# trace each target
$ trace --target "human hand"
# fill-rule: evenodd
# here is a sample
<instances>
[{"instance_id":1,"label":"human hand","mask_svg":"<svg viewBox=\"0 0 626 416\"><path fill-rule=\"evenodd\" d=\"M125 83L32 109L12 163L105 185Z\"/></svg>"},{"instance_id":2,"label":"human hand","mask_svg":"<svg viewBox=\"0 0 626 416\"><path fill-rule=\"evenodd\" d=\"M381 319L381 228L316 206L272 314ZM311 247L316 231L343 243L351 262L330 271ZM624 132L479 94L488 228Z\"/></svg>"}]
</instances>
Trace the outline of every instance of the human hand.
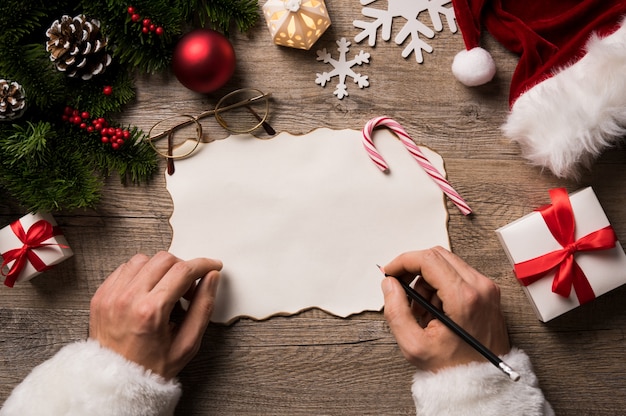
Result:
<instances>
[{"instance_id":1,"label":"human hand","mask_svg":"<svg viewBox=\"0 0 626 416\"><path fill-rule=\"evenodd\" d=\"M103 283L96 292L91 301L89 329L89 337L130 360L168 379L175 377L194 356L198 351L212 312L222 264L220 261L201 258L183 261L166 252L159 252L152 258L138 254L117 268ZM170 322L170 316L177 302L183 295L192 301L183 320L178 326ZM202 279L196 284L198 278Z\"/></svg>"},{"instance_id":2,"label":"human hand","mask_svg":"<svg viewBox=\"0 0 626 416\"><path fill-rule=\"evenodd\" d=\"M384 314L403 354L410 363L423 370L436 372L440 369L482 360L482 356L458 336L417 304L410 304L402 287L395 277L411 282L417 275L421 276L415 284L415 290L423 296L489 349L499 356L510 352L510 345L503 315L501 311L499 287L491 280L474 269L457 256L441 247L437 247L427 250L402 253L383 268L385 273L393 277L386 277L382 283L385 304Z\"/></svg>"}]
</instances>

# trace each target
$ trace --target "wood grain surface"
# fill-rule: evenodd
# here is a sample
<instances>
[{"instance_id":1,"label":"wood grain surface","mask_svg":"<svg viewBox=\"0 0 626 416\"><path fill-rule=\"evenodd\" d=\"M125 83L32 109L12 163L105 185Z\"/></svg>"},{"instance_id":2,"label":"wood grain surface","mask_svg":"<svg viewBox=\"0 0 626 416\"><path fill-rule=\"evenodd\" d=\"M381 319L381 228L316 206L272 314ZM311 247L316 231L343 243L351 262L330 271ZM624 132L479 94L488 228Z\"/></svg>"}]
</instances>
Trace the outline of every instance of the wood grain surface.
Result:
<instances>
[{"instance_id":1,"label":"wood grain surface","mask_svg":"<svg viewBox=\"0 0 626 416\"><path fill-rule=\"evenodd\" d=\"M421 64L401 57L402 46L378 38L375 47L354 43L354 19L364 19L359 1L326 0L333 24L309 52L273 45L263 18L247 35L234 32L231 37L238 59L235 75L225 87L211 95L199 95L182 87L171 74L137 75L137 99L120 118L147 131L155 121L177 113L197 113L214 105L221 95L240 87L255 87L272 94L270 123L278 130L300 135L319 127L360 129L373 116L388 115L400 122L419 144L428 146L444 156L448 178L476 212L468 219L448 202L450 242L454 252L502 286L504 308L513 344L526 350L531 357L544 392L558 415L617 415L626 412L626 362L624 358L626 318L626 286L616 290L549 323L538 322L493 231L548 202L548 189L564 185L570 192L591 184L620 238L626 240L625 175L624 150L610 150L578 181L564 181L531 166L520 157L518 147L505 139L499 129L508 112L508 88L517 59L486 34L483 43L497 61L498 76L486 86L470 89L455 81L449 69L453 56L463 48L462 35L444 30L428 41L435 49ZM184 415L409 415L415 412L410 393L412 367L403 359L381 313L367 312L343 320L314 309L289 317L276 317L260 322L242 319L230 326L210 325L198 357L179 376L185 389L176 414ZM150 255L168 248L173 235L168 221L173 204L166 190L162 164L160 173L146 186L122 186L116 176L109 177L97 209L53 213L75 252L75 256L26 284L0 290L0 402L4 400L33 367L50 357L64 344L87 337L89 299L112 269L139 251ZM316 73L332 69L316 60L316 51L325 47L337 58L336 41L343 36L352 42L350 57L362 50L371 53L371 60L356 71L369 76L370 86L361 90L348 79L348 97L338 100L332 93L337 77L324 88L315 84ZM8 225L26 212L5 193L0 193L0 226ZM202 122L212 139L226 136L212 119ZM370 7L385 8L387 3L381 0ZM402 19L398 19L393 34L400 30ZM197 177L198 190L202 188L203 177Z\"/></svg>"}]
</instances>

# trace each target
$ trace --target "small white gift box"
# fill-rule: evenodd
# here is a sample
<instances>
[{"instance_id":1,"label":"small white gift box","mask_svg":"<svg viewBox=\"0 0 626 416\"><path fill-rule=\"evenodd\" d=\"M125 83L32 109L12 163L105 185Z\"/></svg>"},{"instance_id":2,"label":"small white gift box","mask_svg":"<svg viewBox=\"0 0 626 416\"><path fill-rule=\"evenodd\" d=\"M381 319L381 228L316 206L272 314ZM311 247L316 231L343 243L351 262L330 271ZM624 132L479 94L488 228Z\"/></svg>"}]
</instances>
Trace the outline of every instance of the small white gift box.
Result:
<instances>
[{"instance_id":1,"label":"small white gift box","mask_svg":"<svg viewBox=\"0 0 626 416\"><path fill-rule=\"evenodd\" d=\"M309 50L322 35L331 24L327 9L323 0L267 0L262 9L265 16L268 27L275 44L295 48Z\"/></svg>"},{"instance_id":2,"label":"small white gift box","mask_svg":"<svg viewBox=\"0 0 626 416\"><path fill-rule=\"evenodd\" d=\"M549 256L573 260L573 269L580 268L582 274L583 286L587 286L589 296L585 296L582 290L574 285L566 296L554 292L555 278L559 278L558 273L569 281L573 273L563 274L563 269L559 270L564 261L555 267L549 268L536 281L521 283L539 319L546 322L573 309L586 302L612 290L626 283L626 256L612 229L604 211L592 189L588 187L569 195L574 224L572 242L564 246L555 237L542 213L538 211L529 214L495 231L498 236L512 265L515 269L517 278L523 281L523 270L531 262L535 265L538 259L545 260ZM611 235L615 245L609 248L594 247L599 238L593 238L602 233ZM553 204L542 209L552 209L557 200L553 197ZM567 196L564 190L551 190L561 192L562 196Z\"/></svg>"},{"instance_id":3,"label":"small white gift box","mask_svg":"<svg viewBox=\"0 0 626 416\"><path fill-rule=\"evenodd\" d=\"M26 282L46 270L72 256L73 253L66 240L60 231L54 218L48 213L27 214L27 215L0 230L0 259L2 263L1 272L5 279L5 285L12 287L14 283Z\"/></svg>"}]
</instances>

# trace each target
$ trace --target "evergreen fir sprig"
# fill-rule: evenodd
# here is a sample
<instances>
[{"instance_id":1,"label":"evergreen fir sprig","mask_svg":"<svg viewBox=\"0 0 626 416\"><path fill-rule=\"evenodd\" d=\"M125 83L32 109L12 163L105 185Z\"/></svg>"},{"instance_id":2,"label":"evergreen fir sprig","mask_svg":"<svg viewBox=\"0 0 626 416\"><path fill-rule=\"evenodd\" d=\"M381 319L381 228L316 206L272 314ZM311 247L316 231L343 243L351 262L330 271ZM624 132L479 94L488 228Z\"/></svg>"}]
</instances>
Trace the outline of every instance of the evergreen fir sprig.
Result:
<instances>
[{"instance_id":1,"label":"evergreen fir sprig","mask_svg":"<svg viewBox=\"0 0 626 416\"><path fill-rule=\"evenodd\" d=\"M169 67L173 49L180 36L195 27L210 27L227 34L233 25L243 32L251 29L258 17L258 0L60 0L52 3L45 0L3 0L0 5L0 78L19 83L25 92L27 109L18 119L0 121L0 186L29 210L53 211L67 209L94 207L100 199L104 178L114 172L118 173L122 181L145 182L157 171L157 155L143 139L146 134L134 127L126 127L131 136L117 149L102 141L99 135L73 124L61 120L67 106L89 113L91 117L105 117L112 126L116 124L111 115L118 114L135 98L133 72L157 73ZM53 22L65 15L72 17L80 14L99 21L101 31L107 38L107 49L114 59L104 72L86 80L71 78L56 69L45 46L47 41L46 32ZM143 33L141 22L134 21L128 10L129 6L163 28L159 33ZM106 86L112 94L103 94Z\"/></svg>"},{"instance_id":2,"label":"evergreen fir sprig","mask_svg":"<svg viewBox=\"0 0 626 416\"><path fill-rule=\"evenodd\" d=\"M29 121L24 125L13 125L13 133L0 140L0 148L10 155L14 155L14 157L6 160L5 164L13 169L17 164L24 163L32 165L40 165L46 162L47 151L46 153L47 140L53 138L55 133L50 123L44 122L34 124Z\"/></svg>"},{"instance_id":3,"label":"evergreen fir sprig","mask_svg":"<svg viewBox=\"0 0 626 416\"><path fill-rule=\"evenodd\" d=\"M12 134L5 135L9 129L3 128L0 137L0 184L28 209L34 211L42 210L47 211L77 208L92 207L98 202L102 181L94 173L94 165L87 160L83 148L76 145L76 137L69 131L64 131L60 135L47 121L37 123L27 123L27 128L15 124Z\"/></svg>"},{"instance_id":4,"label":"evergreen fir sprig","mask_svg":"<svg viewBox=\"0 0 626 416\"><path fill-rule=\"evenodd\" d=\"M254 26L258 18L258 0L191 0L186 2L181 2L185 19L189 21L197 20L199 27L211 27L228 35L232 23L234 23L240 31L245 32Z\"/></svg>"},{"instance_id":5,"label":"evergreen fir sprig","mask_svg":"<svg viewBox=\"0 0 626 416\"><path fill-rule=\"evenodd\" d=\"M104 33L109 37L109 41L115 45L114 58L121 64L146 73L154 73L159 72L169 67L173 47L182 32L184 21L177 2L158 0L153 1L147 0L130 1L110 0L86 0L81 3L83 8L88 15L97 16L101 22ZM162 36L154 33L145 34L141 32L143 19L149 19L164 29ZM127 9L132 6L141 18L139 22L133 22Z\"/></svg>"},{"instance_id":6,"label":"evergreen fir sprig","mask_svg":"<svg viewBox=\"0 0 626 416\"><path fill-rule=\"evenodd\" d=\"M87 83L79 79L71 79L67 80L68 88L71 90L81 91L81 93L69 98L62 106L68 105L74 108L89 112L92 116L99 117L104 117L109 114L121 112L125 105L130 104L135 97L134 84L134 80L130 73L123 67L115 63L109 67L105 73L98 77ZM112 93L108 96L103 94L103 89L108 86L111 87ZM59 110L56 113L61 114Z\"/></svg>"},{"instance_id":7,"label":"evergreen fir sprig","mask_svg":"<svg viewBox=\"0 0 626 416\"><path fill-rule=\"evenodd\" d=\"M122 149L115 150L99 145L96 140L91 142L93 146L91 153L96 169L106 176L113 172L117 172L123 182L131 181L129 182L139 183L150 177L158 168L158 161L152 148L144 139L146 135L134 126L129 129L131 135L130 139L125 142Z\"/></svg>"}]
</instances>

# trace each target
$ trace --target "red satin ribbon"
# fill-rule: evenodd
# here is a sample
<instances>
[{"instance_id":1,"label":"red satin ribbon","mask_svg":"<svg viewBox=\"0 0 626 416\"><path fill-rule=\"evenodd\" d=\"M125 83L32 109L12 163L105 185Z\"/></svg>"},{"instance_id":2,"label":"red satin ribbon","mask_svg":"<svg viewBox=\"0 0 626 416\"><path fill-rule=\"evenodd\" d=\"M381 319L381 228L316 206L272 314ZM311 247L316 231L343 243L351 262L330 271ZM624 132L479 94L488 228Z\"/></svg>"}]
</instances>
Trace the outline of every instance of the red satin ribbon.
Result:
<instances>
[{"instance_id":1,"label":"red satin ribbon","mask_svg":"<svg viewBox=\"0 0 626 416\"><path fill-rule=\"evenodd\" d=\"M580 303L583 304L595 299L595 295L586 276L574 258L575 252L605 250L615 247L617 239L615 232L610 225L589 234L575 241L575 220L568 194L566 190L562 188L549 190L552 204L539 209L551 233L562 248L530 260L513 265L519 281L525 286L532 284L556 268L556 272L552 286L552 292L569 298L572 286Z\"/></svg>"},{"instance_id":2,"label":"red satin ribbon","mask_svg":"<svg viewBox=\"0 0 626 416\"><path fill-rule=\"evenodd\" d=\"M23 244L22 248L13 249L1 254L4 260L0 269L6 278L4 282L6 286L13 287L18 277L28 261L32 264L35 269L40 272L50 269L33 250L44 246L57 245L63 248L67 248L67 246L54 243L45 243L43 242L61 233L60 231L49 222L44 220L36 221L26 233L19 220L10 225L14 233ZM4 269L8 264L15 260L15 262L6 275Z\"/></svg>"}]
</instances>

